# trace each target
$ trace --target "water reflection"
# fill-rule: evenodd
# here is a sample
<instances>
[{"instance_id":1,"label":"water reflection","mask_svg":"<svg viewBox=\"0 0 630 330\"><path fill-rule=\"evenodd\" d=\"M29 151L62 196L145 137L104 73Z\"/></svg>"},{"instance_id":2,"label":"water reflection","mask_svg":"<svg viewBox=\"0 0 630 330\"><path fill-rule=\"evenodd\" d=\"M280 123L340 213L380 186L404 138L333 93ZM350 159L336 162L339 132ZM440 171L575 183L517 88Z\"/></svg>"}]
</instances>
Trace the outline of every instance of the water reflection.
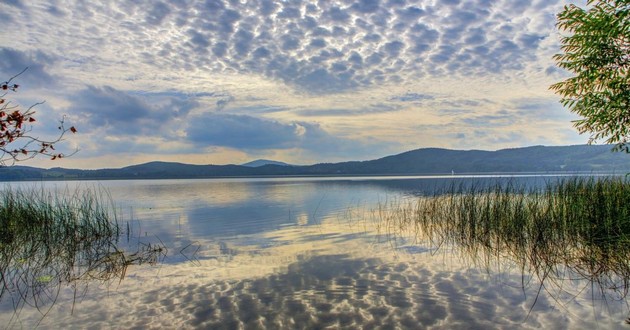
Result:
<instances>
[{"instance_id":1,"label":"water reflection","mask_svg":"<svg viewBox=\"0 0 630 330\"><path fill-rule=\"evenodd\" d=\"M146 289L140 294L136 289L115 297L98 296L99 305L92 302L79 306L79 312L72 318L61 318L43 325L68 326L79 324L86 326L96 326L114 322L117 327L126 328L154 326L185 329L278 329L295 328L318 329L334 328L351 329L416 329L420 328L477 329L512 328L540 328L551 329L611 327L614 323L600 323L589 318L590 309L573 309L574 316L567 318L554 300L545 294L539 298L531 317L525 317L533 299L516 285L520 277L504 277L499 281L478 270L457 270L408 261L389 262L380 258L358 258L353 255L339 254L300 257L283 271L260 277L251 277L238 280L219 280L189 276L160 285L157 280L137 284Z\"/></svg>"},{"instance_id":2,"label":"water reflection","mask_svg":"<svg viewBox=\"0 0 630 330\"><path fill-rule=\"evenodd\" d=\"M272 180L256 179L247 182L242 179L224 180L201 180L133 181L124 186L118 183L109 188L113 194L119 196L123 202L120 207L132 208L136 217L165 221L154 221L152 233L166 240L173 234L171 223L176 219L179 227L183 221L194 237L228 237L275 230L288 225L316 225L328 217L336 216L350 209L387 202L389 198L406 198L433 194L437 191L447 192L451 186L462 187L510 184L542 187L548 181L558 179L554 177L492 177L488 178L460 177L409 179L360 178L351 178L318 180L301 178Z\"/></svg>"},{"instance_id":3,"label":"water reflection","mask_svg":"<svg viewBox=\"0 0 630 330\"><path fill-rule=\"evenodd\" d=\"M147 328L240 328L263 329L292 328L335 328L358 329L383 328L610 328L621 327L627 314L625 299L608 299L608 304L593 303L593 297L604 299L596 288L566 272L562 278L536 276L535 269L522 266L514 257L479 244L476 249L456 249L452 241L440 244L422 235L431 228L420 228L411 222L383 221L376 210L378 205L394 205L432 194L433 189L451 186L454 179L373 180L345 178L337 181L271 180L237 181L235 186L230 180L187 181L183 180L110 182L105 183L123 214L129 211L131 228L147 242L163 242L170 249L159 269L128 268L125 279L109 290L93 290L69 311L73 293L62 292L60 300L40 323L43 328L88 327ZM38 323L42 316L26 307L19 317L24 327ZM456 177L457 183L495 185L498 179L480 182ZM544 184L548 178L534 178L535 184ZM434 234L443 230L435 223ZM0 313L0 323L7 318Z\"/></svg>"},{"instance_id":4,"label":"water reflection","mask_svg":"<svg viewBox=\"0 0 630 330\"><path fill-rule=\"evenodd\" d=\"M129 237L125 240L117 223L104 219L92 219L85 222L75 219L65 222L66 219L51 219L51 222L26 218L30 223L11 223L10 228L3 228L0 233L0 312L6 314L12 313L11 317L5 320L4 326L11 327L21 324L20 315L24 308L36 311L42 319L55 304L61 293L69 289L72 293L71 308L88 293L88 287L94 284L107 285L122 281L131 265L156 264L167 254L165 246L142 242ZM39 324L40 318L35 324Z\"/></svg>"},{"instance_id":5,"label":"water reflection","mask_svg":"<svg viewBox=\"0 0 630 330\"><path fill-rule=\"evenodd\" d=\"M610 305L623 306L627 316L628 291L630 287L630 246L627 241L630 234L626 217L628 208L624 204L630 192L621 181L596 181L566 181L560 186L549 186L543 191L525 192L508 187L497 187L493 189L472 191L442 196L425 197L408 204L380 205L376 221L379 228L398 249L416 250L419 243L436 253L440 250L455 251L472 267L483 269L491 275L509 270L522 275L522 290L535 288L535 297L530 312L543 294L555 300L562 306L578 298L591 297L591 304L606 308ZM408 242L410 237L414 239L413 243Z\"/></svg>"},{"instance_id":6,"label":"water reflection","mask_svg":"<svg viewBox=\"0 0 630 330\"><path fill-rule=\"evenodd\" d=\"M312 257L289 265L287 272L257 279L229 282L210 283L193 286L175 286L166 296L157 291L148 292L148 299L157 301L168 309L176 307L190 313L184 325L202 328L224 329L247 328L318 328L335 327L368 329L376 327L395 328L399 327L414 328L433 325L448 314L447 305L433 300L429 293L431 284L427 274L412 273L406 264L384 265L377 259L352 259L345 255L328 255ZM423 290L407 290L418 286ZM465 313L457 316L465 319ZM484 307L492 309L491 304Z\"/></svg>"}]
</instances>

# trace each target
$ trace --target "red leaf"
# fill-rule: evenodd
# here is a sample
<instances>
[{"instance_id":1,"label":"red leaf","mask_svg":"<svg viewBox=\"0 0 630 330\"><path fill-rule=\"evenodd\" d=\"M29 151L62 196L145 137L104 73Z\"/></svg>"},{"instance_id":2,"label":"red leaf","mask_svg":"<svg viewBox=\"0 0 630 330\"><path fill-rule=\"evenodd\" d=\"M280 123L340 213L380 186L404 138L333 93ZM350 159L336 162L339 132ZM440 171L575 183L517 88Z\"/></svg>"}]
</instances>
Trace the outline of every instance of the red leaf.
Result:
<instances>
[{"instance_id":1,"label":"red leaf","mask_svg":"<svg viewBox=\"0 0 630 330\"><path fill-rule=\"evenodd\" d=\"M77 129L73 126L71 128L70 126L70 131L73 133L77 133Z\"/></svg>"},{"instance_id":2,"label":"red leaf","mask_svg":"<svg viewBox=\"0 0 630 330\"><path fill-rule=\"evenodd\" d=\"M37 120L35 118L31 117L29 118L29 122L34 122Z\"/></svg>"}]
</instances>

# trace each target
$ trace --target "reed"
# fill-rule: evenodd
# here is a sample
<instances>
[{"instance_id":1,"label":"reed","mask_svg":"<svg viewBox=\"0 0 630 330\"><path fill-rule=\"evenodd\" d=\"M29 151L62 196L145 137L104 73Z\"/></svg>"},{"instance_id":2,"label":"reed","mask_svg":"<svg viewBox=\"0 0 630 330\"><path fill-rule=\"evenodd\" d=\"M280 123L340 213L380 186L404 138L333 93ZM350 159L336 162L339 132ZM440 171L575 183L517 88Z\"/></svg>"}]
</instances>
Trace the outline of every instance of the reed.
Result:
<instances>
[{"instance_id":1,"label":"reed","mask_svg":"<svg viewBox=\"0 0 630 330\"><path fill-rule=\"evenodd\" d=\"M492 262L506 259L516 263L525 273L537 275L541 283L549 281L561 284L562 280L580 278L596 284L603 294L614 292L616 297L623 299L628 295L630 280L630 182L620 177L601 178L574 178L548 183L544 188L528 189L510 184L487 187L451 187L448 191L421 198L409 205L380 206L377 216L386 223L389 228L413 228L416 237L434 247L452 247L463 251L476 262L489 267Z\"/></svg>"},{"instance_id":2,"label":"reed","mask_svg":"<svg viewBox=\"0 0 630 330\"><path fill-rule=\"evenodd\" d=\"M131 252L120 247L121 230L111 200L106 193L88 189L78 190L73 193L53 193L48 191L6 189L0 192L0 299L11 299L17 317L24 304L35 307L44 315L55 302L63 285L70 285L75 291L75 295L85 291L90 281L106 282L114 279L123 280L127 267L132 264L153 263L158 262L158 257L166 254L165 248L159 245L139 244L136 252Z\"/></svg>"},{"instance_id":3,"label":"reed","mask_svg":"<svg viewBox=\"0 0 630 330\"><path fill-rule=\"evenodd\" d=\"M116 218L102 196L90 190L78 191L71 195L61 194L54 194L50 192L33 190L18 190L8 189L0 192L0 244L8 245L30 241L34 238L45 247L58 247L60 240L66 244L70 237L72 242L80 243L104 237L116 236L120 233Z\"/></svg>"}]
</instances>

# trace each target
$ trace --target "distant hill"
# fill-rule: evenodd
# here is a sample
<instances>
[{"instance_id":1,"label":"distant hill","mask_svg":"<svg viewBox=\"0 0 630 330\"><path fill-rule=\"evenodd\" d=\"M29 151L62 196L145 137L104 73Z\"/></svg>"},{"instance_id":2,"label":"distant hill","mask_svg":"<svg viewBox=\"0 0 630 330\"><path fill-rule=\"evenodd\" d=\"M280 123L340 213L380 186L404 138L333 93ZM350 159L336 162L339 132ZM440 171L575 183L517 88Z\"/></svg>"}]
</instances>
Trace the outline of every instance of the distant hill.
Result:
<instances>
[{"instance_id":1,"label":"distant hill","mask_svg":"<svg viewBox=\"0 0 630 330\"><path fill-rule=\"evenodd\" d=\"M196 178L271 176L332 176L355 175L419 175L481 173L511 173L534 172L554 173L569 172L603 172L630 173L630 154L611 151L611 145L597 146L577 145L575 146L537 146L490 151L476 150L454 150L435 148L419 149L368 161L355 161L335 163L325 163L303 166L268 163L263 165L264 159L259 163L253 162L242 165L196 165L168 162L153 162L114 169L85 170L60 168L44 169L25 166L15 166L0 168L0 181L38 180L137 179Z\"/></svg>"},{"instance_id":2,"label":"distant hill","mask_svg":"<svg viewBox=\"0 0 630 330\"><path fill-rule=\"evenodd\" d=\"M289 166L291 165L283 162L282 162L264 159L259 159L253 161L242 164L241 165L241 166L252 167L259 167L267 165Z\"/></svg>"}]
</instances>

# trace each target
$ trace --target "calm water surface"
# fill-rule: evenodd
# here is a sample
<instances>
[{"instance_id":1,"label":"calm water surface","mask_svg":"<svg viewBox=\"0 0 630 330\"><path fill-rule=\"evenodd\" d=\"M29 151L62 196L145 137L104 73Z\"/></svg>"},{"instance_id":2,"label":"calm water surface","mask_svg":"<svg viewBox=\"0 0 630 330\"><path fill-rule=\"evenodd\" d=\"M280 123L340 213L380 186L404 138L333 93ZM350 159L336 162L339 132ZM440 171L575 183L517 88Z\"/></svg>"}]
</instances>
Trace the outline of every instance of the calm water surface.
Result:
<instances>
[{"instance_id":1,"label":"calm water surface","mask_svg":"<svg viewBox=\"0 0 630 330\"><path fill-rule=\"evenodd\" d=\"M624 321L628 316L627 302L612 295L601 295L598 289L576 278L568 278L561 283L543 284L505 259L480 266L473 256L462 254L453 247L436 247L418 239L412 228L389 224L380 217L378 210L402 205L451 185L509 184L538 186L556 178L550 177L489 178L444 177L440 178L390 178L163 180L80 182L33 182L11 183L12 187L32 187L64 193L85 189L104 191L111 195L119 221L132 230L132 239L143 244L162 244L169 250L157 265L134 265L129 267L122 281L94 281L84 286L62 285L54 300L36 308L27 304L15 312L15 302L5 296L0 302L0 325L9 328L184 328L266 329L285 328L411 329L568 328L628 328Z\"/></svg>"}]
</instances>

